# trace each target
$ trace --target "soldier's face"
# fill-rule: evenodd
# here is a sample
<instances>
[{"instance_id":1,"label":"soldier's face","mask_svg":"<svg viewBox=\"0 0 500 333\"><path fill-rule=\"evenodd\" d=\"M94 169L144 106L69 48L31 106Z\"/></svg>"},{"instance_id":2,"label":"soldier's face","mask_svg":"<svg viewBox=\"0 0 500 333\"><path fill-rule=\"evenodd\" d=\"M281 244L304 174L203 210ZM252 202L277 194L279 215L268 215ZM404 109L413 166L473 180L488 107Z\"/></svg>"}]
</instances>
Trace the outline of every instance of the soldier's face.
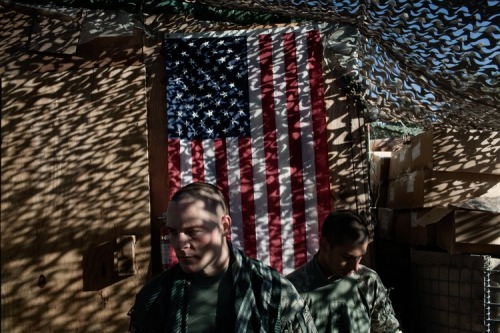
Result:
<instances>
[{"instance_id":1,"label":"soldier's face","mask_svg":"<svg viewBox=\"0 0 500 333\"><path fill-rule=\"evenodd\" d=\"M230 216L218 214L207 209L205 203L201 200L190 198L184 198L179 201L170 203L167 212L167 220L166 225L170 233L170 239L181 267L186 273L198 273L209 276L217 274L220 270L221 260L226 260L223 251L227 251L227 244L225 238L230 231Z\"/></svg>"},{"instance_id":2,"label":"soldier's face","mask_svg":"<svg viewBox=\"0 0 500 333\"><path fill-rule=\"evenodd\" d=\"M366 254L369 241L358 244L346 243L342 245L330 246L327 241L323 239L321 243L320 258L320 264L328 277L332 277L333 276L341 278L349 275L358 270L361 259Z\"/></svg>"}]
</instances>

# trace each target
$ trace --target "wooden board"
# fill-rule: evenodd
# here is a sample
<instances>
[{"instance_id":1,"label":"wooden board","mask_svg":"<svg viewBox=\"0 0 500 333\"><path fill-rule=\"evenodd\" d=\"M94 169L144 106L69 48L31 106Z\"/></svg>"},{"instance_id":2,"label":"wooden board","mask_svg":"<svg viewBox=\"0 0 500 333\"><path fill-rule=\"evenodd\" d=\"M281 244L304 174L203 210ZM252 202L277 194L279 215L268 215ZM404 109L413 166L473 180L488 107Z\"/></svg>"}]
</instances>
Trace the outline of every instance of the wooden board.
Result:
<instances>
[{"instance_id":1,"label":"wooden board","mask_svg":"<svg viewBox=\"0 0 500 333\"><path fill-rule=\"evenodd\" d=\"M263 28L262 25L242 26L221 22L196 21L191 15L153 15L144 19L144 29L134 28L109 36L114 26L107 16L105 34L93 35L90 30L95 13L86 10L76 51L73 47L76 39L62 38L69 43L43 44L50 40L47 29L37 29L31 16L13 11L0 11L0 50L0 72L2 83L2 200L1 242L2 262L2 329L7 332L43 331L48 332L125 332L128 328L127 312L134 302L134 297L145 281L162 271L159 238L160 217L168 204L167 142L164 59L161 50L164 32L185 32ZM355 173L353 168L362 167L364 155L361 147L354 147L349 131L361 131L353 137L357 145L361 145L363 124L352 120L359 115L342 93L342 86L338 84L338 73L330 69L326 83L331 197L335 208L360 208L359 200L363 201L363 172ZM126 234L136 235L136 276L120 276L115 271L115 256L119 252L115 239ZM30 38L41 31L41 35L30 44Z\"/></svg>"},{"instance_id":2,"label":"wooden board","mask_svg":"<svg viewBox=\"0 0 500 333\"><path fill-rule=\"evenodd\" d=\"M135 295L144 283L148 272L150 244L150 218L145 91L145 71L143 67L129 67L30 74L2 78L2 115L1 182L2 188L1 217L2 303L1 327L3 332L18 333L32 331L57 332L126 332L128 327L127 313L133 304ZM116 239L124 235L136 235L135 265L136 275L119 275L116 269L115 258L119 250Z\"/></svg>"}]
</instances>

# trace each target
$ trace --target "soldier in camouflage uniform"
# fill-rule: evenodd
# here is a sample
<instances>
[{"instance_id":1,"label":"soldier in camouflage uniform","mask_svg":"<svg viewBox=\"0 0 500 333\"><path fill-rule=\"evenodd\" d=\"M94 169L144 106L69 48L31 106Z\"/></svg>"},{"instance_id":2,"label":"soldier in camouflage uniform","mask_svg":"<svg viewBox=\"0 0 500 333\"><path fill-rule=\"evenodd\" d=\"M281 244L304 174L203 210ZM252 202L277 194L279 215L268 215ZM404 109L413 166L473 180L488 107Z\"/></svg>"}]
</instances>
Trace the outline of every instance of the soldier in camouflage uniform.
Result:
<instances>
[{"instance_id":1,"label":"soldier in camouflage uniform","mask_svg":"<svg viewBox=\"0 0 500 333\"><path fill-rule=\"evenodd\" d=\"M323 224L319 251L310 261L287 276L294 285L304 299L313 317L318 332L342 333L401 332L398 320L397 320L386 289L377 273L371 269L360 264L361 257L367 252L367 247L373 236L372 229L361 216L353 212L345 210L340 210L329 214Z\"/></svg>"},{"instance_id":2,"label":"soldier in camouflage uniform","mask_svg":"<svg viewBox=\"0 0 500 333\"><path fill-rule=\"evenodd\" d=\"M302 299L292 284L276 271L258 260L247 257L243 252L232 246L226 237L230 234L231 218L223 195L216 186L205 183L191 183L178 190L172 198L168 206L166 226L170 233L171 242L179 262L147 283L136 296L136 301L130 312L130 333L183 333L187 332L248 333L254 332L293 333L317 333L314 323Z\"/></svg>"}]
</instances>

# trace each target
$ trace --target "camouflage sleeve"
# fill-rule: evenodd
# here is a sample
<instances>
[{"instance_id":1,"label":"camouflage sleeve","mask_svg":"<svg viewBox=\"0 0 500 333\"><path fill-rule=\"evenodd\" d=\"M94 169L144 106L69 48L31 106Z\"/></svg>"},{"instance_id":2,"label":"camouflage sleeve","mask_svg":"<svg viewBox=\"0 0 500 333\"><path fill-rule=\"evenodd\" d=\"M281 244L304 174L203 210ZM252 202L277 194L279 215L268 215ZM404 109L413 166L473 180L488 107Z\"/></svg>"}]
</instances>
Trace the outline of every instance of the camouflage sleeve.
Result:
<instances>
[{"instance_id":1,"label":"camouflage sleeve","mask_svg":"<svg viewBox=\"0 0 500 333\"><path fill-rule=\"evenodd\" d=\"M305 303L291 283L283 279L281 298L281 332L286 333L317 333L314 321Z\"/></svg>"},{"instance_id":2,"label":"camouflage sleeve","mask_svg":"<svg viewBox=\"0 0 500 333\"><path fill-rule=\"evenodd\" d=\"M391 302L389 297L389 293L376 273L375 274L375 278L369 283L368 288L370 289L373 296L371 314L371 332L376 333L401 333L399 321L397 319Z\"/></svg>"}]
</instances>

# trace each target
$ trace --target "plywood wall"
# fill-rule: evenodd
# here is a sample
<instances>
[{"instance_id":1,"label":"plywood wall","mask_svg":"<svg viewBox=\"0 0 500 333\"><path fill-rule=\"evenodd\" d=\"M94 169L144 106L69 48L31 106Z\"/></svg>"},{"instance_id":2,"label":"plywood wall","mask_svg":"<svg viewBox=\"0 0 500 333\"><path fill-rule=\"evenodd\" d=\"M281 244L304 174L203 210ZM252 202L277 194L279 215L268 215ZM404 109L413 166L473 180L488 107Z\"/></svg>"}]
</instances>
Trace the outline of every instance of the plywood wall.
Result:
<instances>
[{"instance_id":1,"label":"plywood wall","mask_svg":"<svg viewBox=\"0 0 500 333\"><path fill-rule=\"evenodd\" d=\"M71 24L92 27L92 22L104 22L111 28L114 15L92 21L93 12L66 13L79 18L63 24L71 33L59 35L37 30L58 25L45 17L38 25L35 17L2 8L0 12L0 63L2 111L2 191L1 224L2 294L2 331L12 333L31 331L56 332L126 332L128 328L127 312L134 302L134 296L146 280L162 271L159 238L160 218L168 204L166 109L164 79L164 61L161 50L164 32L220 30L257 27L198 21L192 17L161 15L144 17L144 28L123 24L111 33L102 35L75 28ZM356 100L345 91L345 84L335 66L326 62L326 80L331 199L334 207L367 210L367 170L365 161L363 125ZM136 235L136 275L118 275L115 260L120 250L116 239L124 235ZM332 58L342 54L331 49Z\"/></svg>"},{"instance_id":2,"label":"plywood wall","mask_svg":"<svg viewBox=\"0 0 500 333\"><path fill-rule=\"evenodd\" d=\"M144 66L72 70L59 72L29 73L2 77L2 134L1 179L2 193L1 212L2 314L1 328L3 332L126 332L128 327L127 313L133 304L135 294L148 275L150 252L150 213ZM127 235L135 236L135 272L120 273L116 261L120 253L119 238Z\"/></svg>"}]
</instances>

